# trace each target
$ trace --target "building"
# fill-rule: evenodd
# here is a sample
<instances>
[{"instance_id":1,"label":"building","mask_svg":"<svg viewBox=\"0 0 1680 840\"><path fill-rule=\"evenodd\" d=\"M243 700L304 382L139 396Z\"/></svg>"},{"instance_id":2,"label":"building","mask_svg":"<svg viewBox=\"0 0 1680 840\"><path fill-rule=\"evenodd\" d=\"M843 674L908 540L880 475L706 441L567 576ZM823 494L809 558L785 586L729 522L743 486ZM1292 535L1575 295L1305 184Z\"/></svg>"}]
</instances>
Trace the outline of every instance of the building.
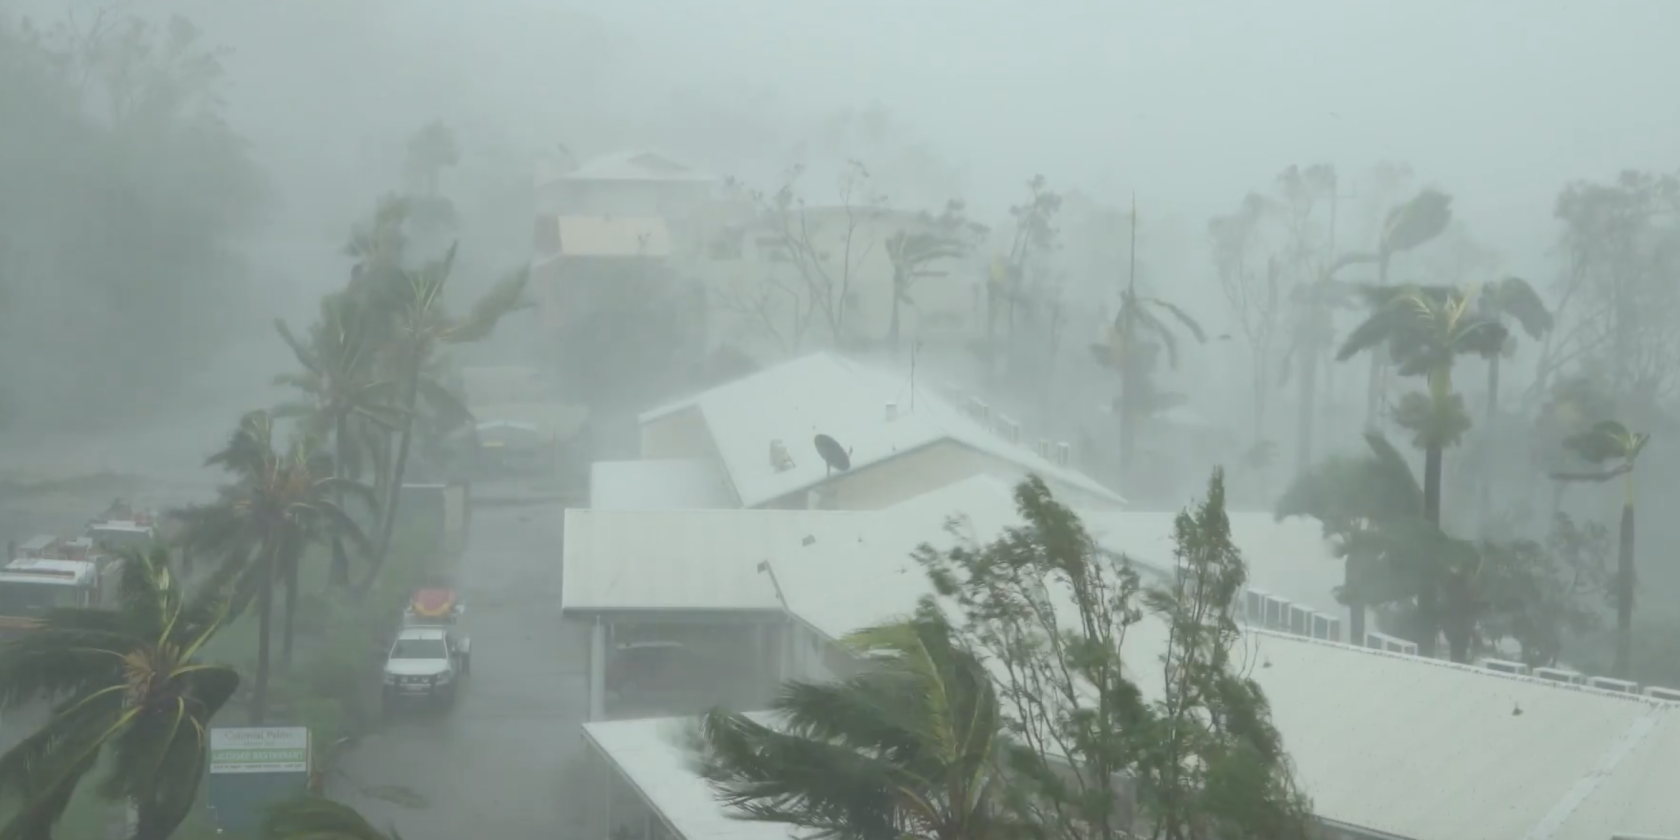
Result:
<instances>
[{"instance_id":1,"label":"building","mask_svg":"<svg viewBox=\"0 0 1680 840\"><path fill-rule=\"evenodd\" d=\"M1082 508L1119 510L1126 503L1118 494L1070 466L1071 446L1045 440L1033 445L1018 422L992 413L976 399L962 409L911 375L874 367L825 352L804 356L644 414L640 418L643 459L701 459L713 464L741 507L795 509L819 507L858 510L880 509L974 476L989 475L1011 481L1034 471L1066 500ZM848 463L838 470L819 453L814 440L827 435L845 451Z\"/></svg>"},{"instance_id":2,"label":"building","mask_svg":"<svg viewBox=\"0 0 1680 840\"><path fill-rule=\"evenodd\" d=\"M639 150L626 150L600 156L573 168L543 167L539 169L536 186L539 215L550 216L571 215L625 217L687 217L709 202L715 194L720 179L658 153Z\"/></svg>"},{"instance_id":3,"label":"building","mask_svg":"<svg viewBox=\"0 0 1680 840\"><path fill-rule=\"evenodd\" d=\"M1680 799L1669 795L1677 780L1671 757L1680 749L1680 702L1334 643L1250 626L1235 651L1238 667L1263 687L1299 780L1331 837L1350 840L1503 840L1508 837L1583 840L1670 833L1680 824ZM772 601L785 605L785 620L810 644L835 652L838 641L856 629L902 617L932 588L900 549L927 537L908 525L956 502L968 512L976 539L1010 522L980 522L993 515L982 482L966 482L958 490L932 495L890 512L768 511L714 512L727 516L777 517L796 524L744 556L768 556L757 578L739 569L717 576L716 587L751 592L755 608L769 615ZM730 822L702 780L688 771L680 736L681 721L653 719L587 723L586 738L624 780L621 790L639 791L645 818L673 837L694 838L741 832L769 840L790 836L786 829ZM1149 617L1130 628L1121 649L1147 699L1162 697L1159 658L1167 643L1167 628L1159 618ZM875 520L867 529L823 525L862 517ZM806 664L805 677L821 678L820 662ZM667 580L665 586L693 590L695 585ZM782 547L804 530L795 550ZM892 517L909 516L895 528Z\"/></svg>"}]
</instances>

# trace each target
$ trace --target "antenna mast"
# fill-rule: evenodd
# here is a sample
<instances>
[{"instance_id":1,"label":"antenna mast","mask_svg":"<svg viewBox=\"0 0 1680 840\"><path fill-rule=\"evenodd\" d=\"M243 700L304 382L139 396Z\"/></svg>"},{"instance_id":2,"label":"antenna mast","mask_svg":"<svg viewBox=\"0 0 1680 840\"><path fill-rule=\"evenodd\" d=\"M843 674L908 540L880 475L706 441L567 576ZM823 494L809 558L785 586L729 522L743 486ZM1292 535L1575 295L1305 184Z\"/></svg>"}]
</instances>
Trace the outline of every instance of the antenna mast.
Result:
<instances>
[{"instance_id":1,"label":"antenna mast","mask_svg":"<svg viewBox=\"0 0 1680 840\"><path fill-rule=\"evenodd\" d=\"M1135 190L1132 194L1130 228L1129 269L1128 292L1135 292L1137 227L1138 221Z\"/></svg>"}]
</instances>

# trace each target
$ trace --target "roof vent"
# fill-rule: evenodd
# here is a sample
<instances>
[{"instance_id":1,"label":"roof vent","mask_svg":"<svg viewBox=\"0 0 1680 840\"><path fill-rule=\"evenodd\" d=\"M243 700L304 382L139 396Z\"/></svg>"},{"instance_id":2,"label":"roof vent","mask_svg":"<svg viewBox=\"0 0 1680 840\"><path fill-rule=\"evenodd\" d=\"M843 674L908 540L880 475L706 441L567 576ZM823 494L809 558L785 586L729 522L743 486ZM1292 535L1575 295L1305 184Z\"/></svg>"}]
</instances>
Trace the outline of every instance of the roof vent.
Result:
<instances>
[{"instance_id":1,"label":"roof vent","mask_svg":"<svg viewBox=\"0 0 1680 840\"><path fill-rule=\"evenodd\" d=\"M898 417L898 406L896 402L889 401L885 403L885 409L884 413L885 421L889 423L893 422Z\"/></svg>"},{"instance_id":2,"label":"roof vent","mask_svg":"<svg viewBox=\"0 0 1680 840\"><path fill-rule=\"evenodd\" d=\"M997 419L996 430L1005 440L1013 444L1018 444L1020 440L1021 428L1018 422L1006 416L999 415Z\"/></svg>"},{"instance_id":3,"label":"roof vent","mask_svg":"<svg viewBox=\"0 0 1680 840\"><path fill-rule=\"evenodd\" d=\"M1341 621L1339 617L1329 616L1314 612L1311 616L1311 637L1318 639L1335 642L1342 641Z\"/></svg>"},{"instance_id":4,"label":"roof vent","mask_svg":"<svg viewBox=\"0 0 1680 840\"><path fill-rule=\"evenodd\" d=\"M770 442L769 457L771 467L778 473L793 468L794 463L783 441L779 439L775 439Z\"/></svg>"},{"instance_id":5,"label":"roof vent","mask_svg":"<svg viewBox=\"0 0 1680 840\"><path fill-rule=\"evenodd\" d=\"M1649 686L1644 689L1644 695L1650 698L1674 702L1680 702L1680 689L1669 688L1654 686Z\"/></svg>"},{"instance_id":6,"label":"roof vent","mask_svg":"<svg viewBox=\"0 0 1680 840\"><path fill-rule=\"evenodd\" d=\"M1585 685L1607 691L1635 695L1640 694L1640 687L1638 683L1626 680L1597 676L1587 678Z\"/></svg>"},{"instance_id":7,"label":"roof vent","mask_svg":"<svg viewBox=\"0 0 1680 840\"><path fill-rule=\"evenodd\" d=\"M1548 681L1573 685L1580 685L1585 683L1585 677L1580 673L1566 668L1535 668L1532 672L1532 676Z\"/></svg>"},{"instance_id":8,"label":"roof vent","mask_svg":"<svg viewBox=\"0 0 1680 840\"><path fill-rule=\"evenodd\" d=\"M1269 597L1269 593L1258 589L1250 589L1245 592L1243 601L1245 617L1248 622L1257 625L1264 623L1265 600Z\"/></svg>"},{"instance_id":9,"label":"roof vent","mask_svg":"<svg viewBox=\"0 0 1680 840\"><path fill-rule=\"evenodd\" d=\"M1289 632L1298 635L1309 635L1311 630L1313 611L1301 605L1291 604L1286 612L1287 622L1285 629Z\"/></svg>"},{"instance_id":10,"label":"roof vent","mask_svg":"<svg viewBox=\"0 0 1680 840\"><path fill-rule=\"evenodd\" d=\"M1483 669L1495 672L1514 675L1527 675L1531 672L1528 665L1518 662L1498 659L1486 658L1479 661L1478 665Z\"/></svg>"},{"instance_id":11,"label":"roof vent","mask_svg":"<svg viewBox=\"0 0 1680 840\"><path fill-rule=\"evenodd\" d=\"M1267 595L1262 598L1262 612L1261 621L1262 625L1270 629L1282 629L1287 626L1288 614L1291 602L1275 596Z\"/></svg>"},{"instance_id":12,"label":"roof vent","mask_svg":"<svg viewBox=\"0 0 1680 840\"><path fill-rule=\"evenodd\" d=\"M982 400L976 397L969 400L967 405L967 409L972 418L983 424L989 423L991 412L989 404Z\"/></svg>"},{"instance_id":13,"label":"roof vent","mask_svg":"<svg viewBox=\"0 0 1680 840\"><path fill-rule=\"evenodd\" d=\"M1066 467L1070 465L1071 461L1071 447L1070 443L1064 441L1056 444L1054 462L1057 466Z\"/></svg>"},{"instance_id":14,"label":"roof vent","mask_svg":"<svg viewBox=\"0 0 1680 840\"><path fill-rule=\"evenodd\" d=\"M1036 451L1039 456L1047 461L1052 461L1055 456L1054 444L1048 440L1040 439L1036 445Z\"/></svg>"},{"instance_id":15,"label":"roof vent","mask_svg":"<svg viewBox=\"0 0 1680 840\"><path fill-rule=\"evenodd\" d=\"M1416 643L1383 633L1373 631L1367 633L1366 644L1367 648L1388 652L1414 656L1418 655L1418 647Z\"/></svg>"}]
</instances>

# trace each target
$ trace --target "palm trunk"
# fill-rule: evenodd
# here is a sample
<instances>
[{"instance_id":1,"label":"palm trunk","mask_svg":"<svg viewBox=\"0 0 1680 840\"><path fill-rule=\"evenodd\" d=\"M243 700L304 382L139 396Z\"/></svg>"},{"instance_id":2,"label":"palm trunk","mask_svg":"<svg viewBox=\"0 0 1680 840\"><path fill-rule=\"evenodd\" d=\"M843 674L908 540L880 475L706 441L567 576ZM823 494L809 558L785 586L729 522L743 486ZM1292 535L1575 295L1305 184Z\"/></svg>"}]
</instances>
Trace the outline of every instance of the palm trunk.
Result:
<instances>
[{"instance_id":1,"label":"palm trunk","mask_svg":"<svg viewBox=\"0 0 1680 840\"><path fill-rule=\"evenodd\" d=\"M350 445L348 438L348 417L341 413L334 424L335 450L334 474L341 485L335 488L334 501L340 510L344 509L344 495L342 483L346 478L346 453ZM347 589L350 583L348 558L341 536L335 529L331 536L332 559L329 574L329 586L333 588Z\"/></svg>"},{"instance_id":2,"label":"palm trunk","mask_svg":"<svg viewBox=\"0 0 1680 840\"><path fill-rule=\"evenodd\" d=\"M1498 440L1494 427L1498 409L1498 392L1500 380L1500 358L1496 355L1489 359L1485 421L1483 431L1484 439L1483 456L1486 460L1482 467L1479 485L1478 522L1484 537L1488 533L1495 469L1498 463L1495 450Z\"/></svg>"},{"instance_id":3,"label":"palm trunk","mask_svg":"<svg viewBox=\"0 0 1680 840\"><path fill-rule=\"evenodd\" d=\"M1300 401L1297 422L1297 472L1304 472L1310 467L1312 459L1312 443L1318 373L1318 355L1317 348L1306 348L1300 387ZM1363 638L1362 633L1358 638Z\"/></svg>"},{"instance_id":4,"label":"palm trunk","mask_svg":"<svg viewBox=\"0 0 1680 840\"><path fill-rule=\"evenodd\" d=\"M392 469L391 481L387 491L388 496L378 538L368 569L363 579L356 588L357 598L365 597L387 557L394 532L395 522L399 508L404 476L411 448L421 364L420 354L416 353L410 364L405 385L403 399L404 413L397 454Z\"/></svg>"},{"instance_id":5,"label":"palm trunk","mask_svg":"<svg viewBox=\"0 0 1680 840\"><path fill-rule=\"evenodd\" d=\"M258 622L258 644L257 659L250 713L251 726L262 726L266 722L270 673L270 658L273 610L274 563L277 557L277 547L265 544L260 555L262 566L258 571L259 577L257 596L259 609ZM277 542L277 537L270 540Z\"/></svg>"},{"instance_id":6,"label":"palm trunk","mask_svg":"<svg viewBox=\"0 0 1680 840\"><path fill-rule=\"evenodd\" d=\"M1119 427L1119 479L1123 491L1134 491L1136 407L1136 392L1135 371L1131 370L1129 362L1123 359L1122 363L1124 371L1121 377L1120 386L1121 390L1117 415Z\"/></svg>"},{"instance_id":7,"label":"palm trunk","mask_svg":"<svg viewBox=\"0 0 1680 840\"><path fill-rule=\"evenodd\" d=\"M1438 581L1427 574L1419 589L1418 598L1419 637L1417 641L1420 655L1431 657L1435 654L1440 626ZM1440 446L1431 446L1426 449L1424 480L1424 513L1426 520L1438 527L1440 523L1444 452Z\"/></svg>"},{"instance_id":8,"label":"palm trunk","mask_svg":"<svg viewBox=\"0 0 1680 840\"><path fill-rule=\"evenodd\" d=\"M1379 344L1371 349L1365 420L1367 428L1379 428L1382 397L1386 387L1386 375L1387 351L1386 345ZM1386 252L1379 256L1377 285L1385 288L1388 284L1388 272L1390 257Z\"/></svg>"},{"instance_id":9,"label":"palm trunk","mask_svg":"<svg viewBox=\"0 0 1680 840\"><path fill-rule=\"evenodd\" d=\"M899 352L900 330L900 299L897 289L898 285L895 281L893 298L891 303L889 327L887 337L888 346L893 358L897 359Z\"/></svg>"},{"instance_id":10,"label":"palm trunk","mask_svg":"<svg viewBox=\"0 0 1680 840\"><path fill-rule=\"evenodd\" d=\"M1349 596L1348 608L1349 612L1348 634L1347 643L1361 647L1365 646L1367 619L1367 610L1363 603ZM1360 575L1357 569L1354 559L1351 555L1344 560L1344 592L1357 591L1359 582L1355 579Z\"/></svg>"},{"instance_id":11,"label":"palm trunk","mask_svg":"<svg viewBox=\"0 0 1680 840\"><path fill-rule=\"evenodd\" d=\"M301 557L288 558L285 600L284 604L282 646L280 665L281 672L286 673L290 671L293 659L295 624L298 597Z\"/></svg>"},{"instance_id":12,"label":"palm trunk","mask_svg":"<svg viewBox=\"0 0 1680 840\"><path fill-rule=\"evenodd\" d=\"M1625 477L1628 486L1626 499L1621 512L1616 583L1617 605L1617 628L1613 674L1618 679L1628 679L1631 671L1632 620L1635 599L1636 573L1634 558L1635 532L1635 513L1632 501L1632 488L1633 476L1631 472Z\"/></svg>"}]
</instances>

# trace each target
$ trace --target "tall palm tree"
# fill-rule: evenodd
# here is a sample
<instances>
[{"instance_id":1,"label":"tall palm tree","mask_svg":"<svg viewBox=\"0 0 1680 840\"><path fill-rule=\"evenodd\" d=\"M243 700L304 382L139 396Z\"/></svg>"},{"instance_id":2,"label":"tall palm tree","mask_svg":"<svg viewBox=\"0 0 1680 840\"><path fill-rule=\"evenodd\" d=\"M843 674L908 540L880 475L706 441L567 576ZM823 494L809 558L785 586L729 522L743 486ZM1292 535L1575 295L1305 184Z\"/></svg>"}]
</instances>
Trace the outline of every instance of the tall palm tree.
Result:
<instances>
[{"instance_id":1,"label":"tall palm tree","mask_svg":"<svg viewBox=\"0 0 1680 840\"><path fill-rule=\"evenodd\" d=\"M1359 298L1355 287L1336 279L1336 273L1359 259L1345 257L1320 271L1317 281L1297 285L1289 295L1297 313L1291 340L1283 358L1280 385L1287 384L1295 366L1300 367L1296 462L1297 472L1306 470L1312 462L1312 446L1314 439L1314 419L1318 406L1319 369L1335 348L1335 315L1338 310L1356 307Z\"/></svg>"},{"instance_id":2,"label":"tall palm tree","mask_svg":"<svg viewBox=\"0 0 1680 840\"><path fill-rule=\"evenodd\" d=\"M184 594L180 580L172 574L166 549L124 555L116 609L61 608L50 612L38 628L0 648L0 708L11 709L41 698L53 702L51 719L0 757L0 794L18 797L9 822L0 827L0 839L27 840L47 837L86 776L104 759L110 771L99 783L100 795L130 803L137 818L136 840L166 840L192 809L205 771L209 722L238 689L239 676L232 668L204 663L198 658L204 646L228 621L231 575L219 574L192 596Z\"/></svg>"},{"instance_id":3,"label":"tall palm tree","mask_svg":"<svg viewBox=\"0 0 1680 840\"><path fill-rule=\"evenodd\" d=\"M1122 292L1120 305L1114 320L1106 332L1106 342L1090 346L1098 363L1118 373L1121 386L1118 415L1120 424L1120 458L1122 471L1130 471L1135 463L1135 426L1143 408L1142 400L1155 348L1164 351L1170 367L1176 369L1179 361L1178 340L1175 329L1157 313L1165 313L1199 343L1206 343L1206 334L1198 322L1178 306L1163 299L1139 294L1136 281L1136 237L1137 215L1134 203L1131 225L1131 253L1128 284Z\"/></svg>"},{"instance_id":4,"label":"tall palm tree","mask_svg":"<svg viewBox=\"0 0 1680 840\"><path fill-rule=\"evenodd\" d=\"M1554 327L1553 316L1537 292L1525 281L1516 277L1508 277L1482 288L1477 299L1477 308L1484 316L1506 323L1513 321L1533 340L1540 340ZM1485 448L1488 463L1482 472L1479 489L1478 518L1484 524L1489 517L1497 458L1494 447L1499 442L1494 430L1499 408L1501 358L1515 350L1515 340L1507 340L1501 352L1488 358L1485 424L1489 446Z\"/></svg>"},{"instance_id":5,"label":"tall palm tree","mask_svg":"<svg viewBox=\"0 0 1680 840\"><path fill-rule=\"evenodd\" d=\"M422 395L437 403L455 402L454 397L423 375L440 345L477 342L489 336L504 316L529 306L524 295L528 275L524 268L507 275L476 301L466 317L452 316L444 306L443 295L454 266L457 246L452 245L443 257L414 270L402 272L403 281L392 296L393 330L389 351L399 387L400 420L398 446L386 491L385 505L369 568L357 587L358 594L366 595L388 555L415 427L415 414Z\"/></svg>"},{"instance_id":6,"label":"tall palm tree","mask_svg":"<svg viewBox=\"0 0 1680 840\"><path fill-rule=\"evenodd\" d=\"M317 439L331 438L334 448L335 477L344 480L360 479L362 463L372 459L377 473L384 473L385 434L397 426L396 383L380 370L374 314L364 302L342 292L323 297L319 321L311 327L307 341L300 341L283 320L275 320L276 328L303 370L276 376L275 383L298 389L303 399L276 407L275 417L301 417L308 433ZM341 534L331 534L332 560L330 585L347 588L350 582L348 559ZM344 483L336 487L334 503L344 508Z\"/></svg>"},{"instance_id":7,"label":"tall palm tree","mask_svg":"<svg viewBox=\"0 0 1680 840\"><path fill-rule=\"evenodd\" d=\"M951 200L939 216L923 215L923 229L895 231L885 242L885 252L892 268L892 299L887 339L888 347L896 356L900 343L901 307L905 304L914 305L910 293L915 284L923 278L945 276L947 272L930 267L936 262L948 259L958 259L970 253L976 239L984 235L984 227L966 220L963 202Z\"/></svg>"},{"instance_id":8,"label":"tall palm tree","mask_svg":"<svg viewBox=\"0 0 1680 840\"><path fill-rule=\"evenodd\" d=\"M403 840L394 827L388 832L381 832L356 810L344 804L320 797L307 796L274 805L265 816L259 835L263 840Z\"/></svg>"},{"instance_id":9,"label":"tall palm tree","mask_svg":"<svg viewBox=\"0 0 1680 840\"><path fill-rule=\"evenodd\" d=\"M1347 336L1336 357L1343 362L1362 352L1385 352L1402 376L1422 376L1427 390L1406 395L1395 413L1398 424L1414 433L1414 442L1425 451L1423 514L1428 522L1440 527L1444 450L1456 444L1471 424L1461 395L1452 389L1452 367L1458 356L1474 354L1485 358L1499 354L1509 336L1505 325L1472 309L1475 291L1413 286L1397 289L1378 287L1367 290L1373 313ZM1417 603L1423 628L1419 651L1433 656L1436 641L1432 629L1439 627L1438 600L1433 579L1424 578Z\"/></svg>"},{"instance_id":10,"label":"tall palm tree","mask_svg":"<svg viewBox=\"0 0 1680 840\"><path fill-rule=\"evenodd\" d=\"M1600 470L1585 472L1556 472L1551 476L1558 481L1586 481L1603 483L1619 476L1623 479L1624 493L1620 522L1616 584L1617 630L1613 676L1626 680L1631 669L1632 620L1637 575L1634 561L1636 488L1634 472L1637 460L1650 440L1649 433L1629 431L1621 422L1605 420L1564 440L1564 447L1586 461L1601 466Z\"/></svg>"},{"instance_id":11,"label":"tall palm tree","mask_svg":"<svg viewBox=\"0 0 1680 840\"><path fill-rule=\"evenodd\" d=\"M1392 207L1388 213L1374 253L1352 254L1344 258L1351 262L1377 265L1377 286L1389 286L1389 271L1393 257L1421 246L1441 235L1452 221L1451 196L1435 189L1426 189L1407 201ZM1386 390L1386 366L1389 361L1380 350L1372 354L1366 410L1367 426L1377 423L1381 394Z\"/></svg>"},{"instance_id":12,"label":"tall palm tree","mask_svg":"<svg viewBox=\"0 0 1680 840\"><path fill-rule=\"evenodd\" d=\"M262 725L267 715L274 585L283 578L286 588L285 620L281 656L282 668L291 665L301 558L310 544L328 542L335 535L365 550L368 541L354 518L334 501L342 492L373 508L373 493L365 485L337 477L334 462L307 433L298 437L283 451L276 448L274 418L268 411L253 411L244 416L224 448L210 457L206 465L223 467L235 480L219 489L217 502L183 509L187 542L204 553L222 557L224 564L240 571L240 586L234 609L240 612L253 597L258 603L258 650L251 711L252 725Z\"/></svg>"},{"instance_id":13,"label":"tall palm tree","mask_svg":"<svg viewBox=\"0 0 1680 840\"><path fill-rule=\"evenodd\" d=\"M944 616L925 606L912 621L860 631L850 642L871 655L870 669L839 683L788 683L772 705L773 725L760 724L738 713L715 709L703 717L696 745L702 771L725 804L746 819L787 824L844 840L894 840L910 836L946 840L979 840L1002 833L997 829L1003 722L991 677L978 659L960 645Z\"/></svg>"}]
</instances>

